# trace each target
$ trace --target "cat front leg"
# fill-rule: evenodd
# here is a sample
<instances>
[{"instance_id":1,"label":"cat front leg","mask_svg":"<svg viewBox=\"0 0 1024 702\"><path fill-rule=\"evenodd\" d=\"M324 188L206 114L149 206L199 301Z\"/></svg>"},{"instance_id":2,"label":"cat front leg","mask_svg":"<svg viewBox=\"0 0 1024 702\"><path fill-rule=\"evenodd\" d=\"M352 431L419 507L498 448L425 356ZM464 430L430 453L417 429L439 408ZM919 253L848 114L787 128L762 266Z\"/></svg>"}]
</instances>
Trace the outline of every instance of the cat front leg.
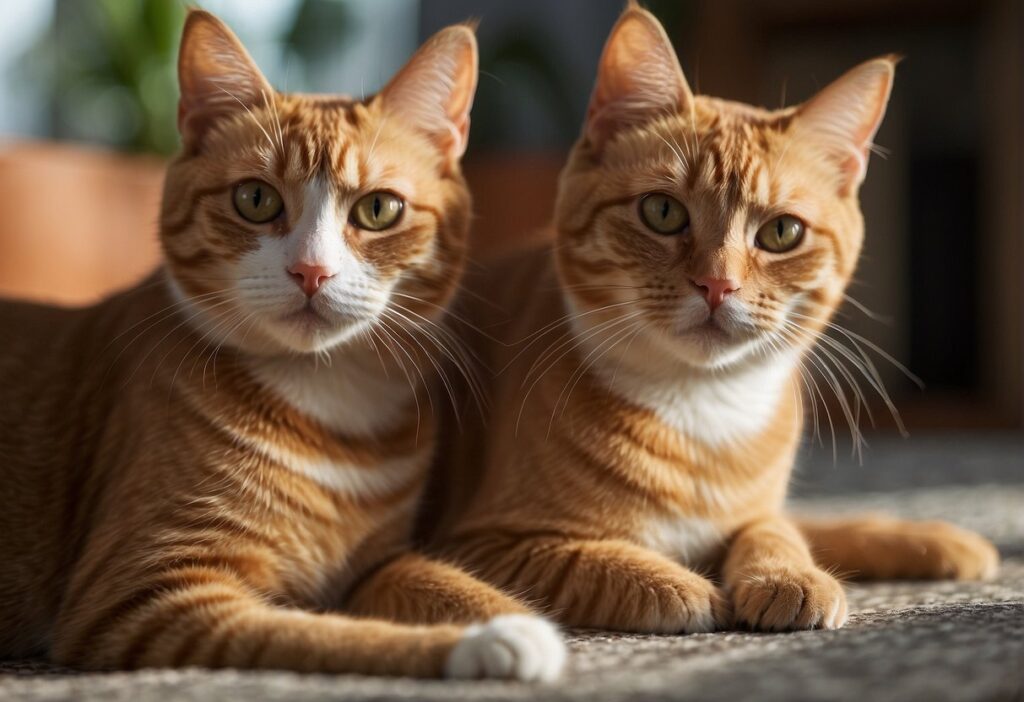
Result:
<instances>
[{"instance_id":1,"label":"cat front leg","mask_svg":"<svg viewBox=\"0 0 1024 702\"><path fill-rule=\"evenodd\" d=\"M412 624L457 623L470 623L488 620L496 616L508 614L528 614L529 610L524 604L457 568L412 552L406 552L378 568L355 587L346 605L346 610L360 616L368 616Z\"/></svg>"},{"instance_id":2,"label":"cat front leg","mask_svg":"<svg viewBox=\"0 0 1024 702\"><path fill-rule=\"evenodd\" d=\"M657 553L624 540L612 539L577 539L553 535L520 537L502 533L476 533L470 538L456 538L456 555L473 564L474 572L486 581L521 595L527 601L566 626L646 633L687 633L708 632L721 628L730 621L729 603L714 583Z\"/></svg>"},{"instance_id":3,"label":"cat front leg","mask_svg":"<svg viewBox=\"0 0 1024 702\"><path fill-rule=\"evenodd\" d=\"M772 516L748 524L737 533L730 545L722 570L723 578L732 600L736 623L756 630L778 631L823 628L832 629L841 627L847 619L847 607L845 594L839 581L816 565L806 543L794 524L780 516Z\"/></svg>"},{"instance_id":4,"label":"cat front leg","mask_svg":"<svg viewBox=\"0 0 1024 702\"><path fill-rule=\"evenodd\" d=\"M185 560L178 555L151 560L141 569L136 558L114 560L109 572L94 578L79 578L57 623L51 658L62 664L89 669L134 669L146 667L189 667L292 670L298 672L341 673L429 677L516 679L522 681L553 680L560 674L567 653L555 627L538 617L510 613L470 627L457 624L412 625L333 613L309 612L284 603L280 593L265 592L240 572L241 557L206 551Z\"/></svg>"}]
</instances>

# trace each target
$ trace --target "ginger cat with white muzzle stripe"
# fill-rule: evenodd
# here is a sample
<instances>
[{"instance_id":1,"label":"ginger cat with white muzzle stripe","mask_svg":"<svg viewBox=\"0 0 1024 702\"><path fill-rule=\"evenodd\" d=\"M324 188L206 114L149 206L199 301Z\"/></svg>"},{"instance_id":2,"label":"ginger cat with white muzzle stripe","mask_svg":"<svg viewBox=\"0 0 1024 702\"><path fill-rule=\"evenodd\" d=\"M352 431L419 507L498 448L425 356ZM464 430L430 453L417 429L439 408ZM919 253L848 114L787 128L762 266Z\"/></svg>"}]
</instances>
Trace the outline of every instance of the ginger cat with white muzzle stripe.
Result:
<instances>
[{"instance_id":1,"label":"ginger cat with white muzzle stripe","mask_svg":"<svg viewBox=\"0 0 1024 702\"><path fill-rule=\"evenodd\" d=\"M214 16L195 10L188 15L179 60L181 153L168 169L159 228L165 263L150 281L88 309L66 310L10 302L0 305L4 343L0 357L0 657L44 653L64 664L88 668L207 666L394 675L551 679L561 669L565 650L554 628L513 599L456 569L408 552L413 518L433 450L434 432L425 387L445 342L437 324L462 271L471 200L460 170L477 76L476 38L467 26L448 27L429 40L379 94L365 99L278 93L271 88L236 38Z\"/></svg>"},{"instance_id":2,"label":"ginger cat with white muzzle stripe","mask_svg":"<svg viewBox=\"0 0 1024 702\"><path fill-rule=\"evenodd\" d=\"M883 57L858 66L798 107L772 111L691 93L664 29L652 15L631 2L606 42L584 130L561 176L555 216L555 246L497 265L469 285L492 298L487 306L464 299L465 318L497 338L479 349L497 373L487 430L451 432L452 459L442 465L447 517L436 540L437 547L489 582L521 594L566 625L644 632L702 632L736 624L761 630L839 628L848 616L843 589L833 572L864 578L980 578L993 574L999 557L983 538L950 525L871 518L800 524L785 513L784 502L802 427L799 377L801 360L829 322L854 271L864 234L857 193L893 81L895 60Z\"/></svg>"}]
</instances>

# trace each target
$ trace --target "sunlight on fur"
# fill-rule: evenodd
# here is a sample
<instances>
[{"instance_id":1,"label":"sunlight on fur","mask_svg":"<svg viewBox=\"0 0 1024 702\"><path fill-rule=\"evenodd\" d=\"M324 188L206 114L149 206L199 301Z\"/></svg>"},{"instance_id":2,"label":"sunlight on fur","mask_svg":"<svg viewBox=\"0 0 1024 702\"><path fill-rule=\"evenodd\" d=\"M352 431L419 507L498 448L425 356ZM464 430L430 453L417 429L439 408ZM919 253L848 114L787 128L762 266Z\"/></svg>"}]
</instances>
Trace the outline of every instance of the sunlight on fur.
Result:
<instances>
[{"instance_id":1,"label":"sunlight on fur","mask_svg":"<svg viewBox=\"0 0 1024 702\"><path fill-rule=\"evenodd\" d=\"M993 575L999 557L983 538L947 524L921 524L871 517L832 523L798 522L783 512L786 493L803 426L802 382L812 406L821 391L809 374L817 368L840 393L840 377L858 387L845 363L852 363L878 392L885 393L856 337L830 322L854 271L865 233L857 195L893 81L896 60L886 56L856 66L802 105L773 111L692 93L664 31L654 16L631 3L613 30L604 49L584 129L562 173L556 206L554 246L497 264L468 283L471 290L491 297L490 306L465 298L459 312L490 335L477 335L478 352L496 371L487 426L451 433L452 453L440 462L436 504L445 504L434 546L490 582L520 594L565 625L660 633L702 632L736 625L766 631L840 627L846 619L846 599L836 573L849 577L980 578ZM856 439L858 410L844 405ZM853 348L822 334L837 328Z\"/></svg>"}]
</instances>

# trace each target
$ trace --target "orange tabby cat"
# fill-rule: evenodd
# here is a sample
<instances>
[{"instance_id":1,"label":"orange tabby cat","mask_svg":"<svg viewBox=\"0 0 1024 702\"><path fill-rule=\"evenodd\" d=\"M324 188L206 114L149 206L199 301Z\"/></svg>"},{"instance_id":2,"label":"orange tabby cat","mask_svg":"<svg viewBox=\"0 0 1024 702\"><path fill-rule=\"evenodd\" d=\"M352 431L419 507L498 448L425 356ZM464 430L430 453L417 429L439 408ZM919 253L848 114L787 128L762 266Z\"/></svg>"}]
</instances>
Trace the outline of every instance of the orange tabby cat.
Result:
<instances>
[{"instance_id":1,"label":"orange tabby cat","mask_svg":"<svg viewBox=\"0 0 1024 702\"><path fill-rule=\"evenodd\" d=\"M87 668L200 665L425 676L552 678L565 660L563 646L553 627L513 600L458 570L404 551L434 440L424 383L432 366L431 332L459 277L471 203L460 169L477 73L476 39L467 27L450 27L433 37L377 97L365 99L275 93L225 25L197 10L188 16L180 53L182 152L168 170L159 230L166 264L150 281L87 310L66 310L8 302L0 307L5 342L0 359L0 563L0 656L47 652L58 662Z\"/></svg>"},{"instance_id":2,"label":"orange tabby cat","mask_svg":"<svg viewBox=\"0 0 1024 702\"><path fill-rule=\"evenodd\" d=\"M884 57L859 65L800 107L771 111L691 93L664 30L653 16L631 2L606 43L584 131L560 179L554 248L506 262L472 285L491 295L512 321L496 329L494 306L467 304L467 319L498 337L479 351L499 373L485 442L477 430L451 438L461 469L438 494L447 495L450 516L441 529L440 546L486 580L526 596L565 624L644 632L701 632L736 623L763 630L841 627L848 609L835 570L862 577L971 578L991 576L997 565L997 552L981 537L944 523L920 524L877 518L797 525L782 509L802 424L797 382L799 362L840 302L862 246L863 224L857 197L873 136L882 118L894 73L894 59ZM719 585L704 575L720 573Z\"/></svg>"}]
</instances>

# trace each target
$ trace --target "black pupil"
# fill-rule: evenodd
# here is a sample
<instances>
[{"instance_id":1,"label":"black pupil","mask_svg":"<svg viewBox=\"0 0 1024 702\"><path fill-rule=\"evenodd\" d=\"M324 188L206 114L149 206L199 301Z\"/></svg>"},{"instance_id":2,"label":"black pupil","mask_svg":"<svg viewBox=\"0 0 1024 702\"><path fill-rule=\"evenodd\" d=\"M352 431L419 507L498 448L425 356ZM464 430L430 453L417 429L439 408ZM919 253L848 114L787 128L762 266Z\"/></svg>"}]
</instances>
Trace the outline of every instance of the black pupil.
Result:
<instances>
[{"instance_id":1,"label":"black pupil","mask_svg":"<svg viewBox=\"0 0 1024 702\"><path fill-rule=\"evenodd\" d=\"M783 238L784 230L784 225L781 219L777 223L777 235L780 240Z\"/></svg>"},{"instance_id":2,"label":"black pupil","mask_svg":"<svg viewBox=\"0 0 1024 702\"><path fill-rule=\"evenodd\" d=\"M661 215L663 220L666 219L670 209L669 201L666 198L663 203Z\"/></svg>"},{"instance_id":3,"label":"black pupil","mask_svg":"<svg viewBox=\"0 0 1024 702\"><path fill-rule=\"evenodd\" d=\"M382 203L381 198L375 197L373 201L373 214L375 219L378 219L380 216L382 208Z\"/></svg>"},{"instance_id":4,"label":"black pupil","mask_svg":"<svg viewBox=\"0 0 1024 702\"><path fill-rule=\"evenodd\" d=\"M261 187L257 186L253 194L252 201L255 208L259 209L262 199L262 192Z\"/></svg>"}]
</instances>

